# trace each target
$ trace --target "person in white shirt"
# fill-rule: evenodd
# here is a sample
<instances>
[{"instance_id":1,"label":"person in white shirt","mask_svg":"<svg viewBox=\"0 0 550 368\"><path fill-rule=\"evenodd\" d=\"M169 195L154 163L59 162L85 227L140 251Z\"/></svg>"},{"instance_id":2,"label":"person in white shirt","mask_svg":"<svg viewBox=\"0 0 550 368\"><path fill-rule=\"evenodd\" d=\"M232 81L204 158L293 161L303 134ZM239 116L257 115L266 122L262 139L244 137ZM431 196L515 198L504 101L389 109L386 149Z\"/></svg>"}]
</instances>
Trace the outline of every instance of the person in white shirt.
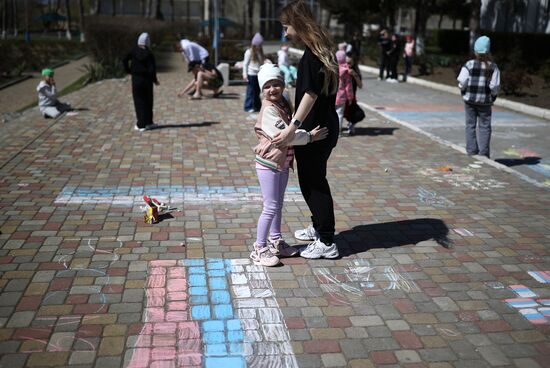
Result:
<instances>
[{"instance_id":1,"label":"person in white shirt","mask_svg":"<svg viewBox=\"0 0 550 368\"><path fill-rule=\"evenodd\" d=\"M68 104L60 102L57 97L57 91L54 76L54 69L46 68L42 70L43 79L39 84L36 89L38 93L38 103L40 111L45 118L56 118L64 112L72 110L72 107Z\"/></svg>"},{"instance_id":2,"label":"person in white shirt","mask_svg":"<svg viewBox=\"0 0 550 368\"><path fill-rule=\"evenodd\" d=\"M207 50L203 47L198 44L187 39L182 39L176 46L178 52L180 52L187 62L188 64L194 61L198 61L202 64L208 61L209 54Z\"/></svg>"},{"instance_id":3,"label":"person in white shirt","mask_svg":"<svg viewBox=\"0 0 550 368\"><path fill-rule=\"evenodd\" d=\"M247 82L246 99L245 97L244 110L247 112L259 112L261 107L260 92L260 88L258 82L258 73L261 65L265 62L265 58L262 46L263 42L263 38L260 33L256 33L251 42L251 47L246 50L244 54L243 69L243 79Z\"/></svg>"}]
</instances>

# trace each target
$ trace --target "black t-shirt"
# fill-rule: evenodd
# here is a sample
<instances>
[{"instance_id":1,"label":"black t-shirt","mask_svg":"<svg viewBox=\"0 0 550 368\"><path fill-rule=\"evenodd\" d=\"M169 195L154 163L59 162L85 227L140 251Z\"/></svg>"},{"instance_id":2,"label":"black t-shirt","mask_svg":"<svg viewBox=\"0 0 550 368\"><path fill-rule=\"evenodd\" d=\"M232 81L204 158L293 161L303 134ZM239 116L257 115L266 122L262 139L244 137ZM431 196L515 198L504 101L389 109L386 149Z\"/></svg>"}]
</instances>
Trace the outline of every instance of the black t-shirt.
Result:
<instances>
[{"instance_id":1,"label":"black t-shirt","mask_svg":"<svg viewBox=\"0 0 550 368\"><path fill-rule=\"evenodd\" d=\"M316 101L307 117L302 123L301 129L308 131L313 130L316 126L327 127L329 131L328 137L324 140L315 142L309 145L322 146L328 145L331 149L336 145L338 138L338 131L339 127L338 118L335 107L336 94L329 91L329 95L323 94L322 89L324 81L323 63L314 55L310 49L306 47L305 51L299 63L297 76L295 98L295 108L297 109L305 93L309 91L315 93L317 97ZM301 149L308 146L296 146L295 149Z\"/></svg>"}]
</instances>

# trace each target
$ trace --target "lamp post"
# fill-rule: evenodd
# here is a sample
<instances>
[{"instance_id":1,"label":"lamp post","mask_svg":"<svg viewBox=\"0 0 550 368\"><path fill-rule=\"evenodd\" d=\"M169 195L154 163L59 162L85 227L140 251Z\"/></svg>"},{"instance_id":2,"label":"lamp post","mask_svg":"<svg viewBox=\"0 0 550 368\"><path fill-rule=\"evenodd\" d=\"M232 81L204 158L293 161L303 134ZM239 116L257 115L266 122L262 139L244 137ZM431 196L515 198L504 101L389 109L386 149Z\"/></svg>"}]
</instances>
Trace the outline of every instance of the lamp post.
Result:
<instances>
[{"instance_id":1,"label":"lamp post","mask_svg":"<svg viewBox=\"0 0 550 368\"><path fill-rule=\"evenodd\" d=\"M215 66L219 65L218 64L219 50L219 42L220 42L219 38L220 34L219 25L219 0L213 0L214 2L214 32L213 47L215 51Z\"/></svg>"}]
</instances>

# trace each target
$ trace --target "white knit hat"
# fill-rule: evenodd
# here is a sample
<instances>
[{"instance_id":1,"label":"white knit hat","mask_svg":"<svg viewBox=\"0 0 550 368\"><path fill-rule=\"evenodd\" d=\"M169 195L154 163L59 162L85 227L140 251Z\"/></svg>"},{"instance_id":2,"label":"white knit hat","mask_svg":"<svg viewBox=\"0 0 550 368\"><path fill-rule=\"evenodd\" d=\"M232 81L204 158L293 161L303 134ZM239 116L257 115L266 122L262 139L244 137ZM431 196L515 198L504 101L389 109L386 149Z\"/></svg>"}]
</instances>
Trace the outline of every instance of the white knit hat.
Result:
<instances>
[{"instance_id":1,"label":"white knit hat","mask_svg":"<svg viewBox=\"0 0 550 368\"><path fill-rule=\"evenodd\" d=\"M138 39L138 46L145 46L150 47L150 38L148 33L144 32L145 33L141 33Z\"/></svg>"},{"instance_id":2,"label":"white knit hat","mask_svg":"<svg viewBox=\"0 0 550 368\"><path fill-rule=\"evenodd\" d=\"M258 75L258 80L261 91L265 83L271 80L278 79L284 86L284 78L279 68L274 64L270 63L266 63L261 66Z\"/></svg>"}]
</instances>

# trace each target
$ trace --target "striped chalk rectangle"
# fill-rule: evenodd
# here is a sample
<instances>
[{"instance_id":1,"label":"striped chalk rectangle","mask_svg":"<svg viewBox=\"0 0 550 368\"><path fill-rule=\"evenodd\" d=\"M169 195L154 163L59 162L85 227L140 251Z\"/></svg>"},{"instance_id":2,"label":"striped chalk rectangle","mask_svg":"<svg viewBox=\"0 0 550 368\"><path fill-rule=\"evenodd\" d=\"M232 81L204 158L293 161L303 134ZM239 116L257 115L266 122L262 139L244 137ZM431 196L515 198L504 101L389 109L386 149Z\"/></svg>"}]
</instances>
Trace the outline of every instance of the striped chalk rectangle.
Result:
<instances>
[{"instance_id":1,"label":"striped chalk rectangle","mask_svg":"<svg viewBox=\"0 0 550 368\"><path fill-rule=\"evenodd\" d=\"M550 271L528 271L528 274L534 278L536 280L541 283L550 283Z\"/></svg>"},{"instance_id":2,"label":"striped chalk rectangle","mask_svg":"<svg viewBox=\"0 0 550 368\"><path fill-rule=\"evenodd\" d=\"M527 320L533 324L548 324L549 322L545 317L545 316L535 309L527 308L529 309L523 309L519 310L519 313L523 315Z\"/></svg>"},{"instance_id":3,"label":"striped chalk rectangle","mask_svg":"<svg viewBox=\"0 0 550 368\"><path fill-rule=\"evenodd\" d=\"M542 305L545 306L550 306L550 299L538 299L537 302Z\"/></svg>"},{"instance_id":4,"label":"striped chalk rectangle","mask_svg":"<svg viewBox=\"0 0 550 368\"><path fill-rule=\"evenodd\" d=\"M540 307L542 308L538 308L538 311L543 315L548 318L550 318L550 307Z\"/></svg>"},{"instance_id":5,"label":"striped chalk rectangle","mask_svg":"<svg viewBox=\"0 0 550 368\"><path fill-rule=\"evenodd\" d=\"M523 285L511 285L510 287L519 297L524 298L533 298L537 296L534 292L527 287Z\"/></svg>"},{"instance_id":6,"label":"striped chalk rectangle","mask_svg":"<svg viewBox=\"0 0 550 368\"><path fill-rule=\"evenodd\" d=\"M538 305L539 304L532 299L526 298L514 298L512 299L506 299L505 302L506 303L510 306L514 308L520 309L523 308L528 308L537 307Z\"/></svg>"}]
</instances>

